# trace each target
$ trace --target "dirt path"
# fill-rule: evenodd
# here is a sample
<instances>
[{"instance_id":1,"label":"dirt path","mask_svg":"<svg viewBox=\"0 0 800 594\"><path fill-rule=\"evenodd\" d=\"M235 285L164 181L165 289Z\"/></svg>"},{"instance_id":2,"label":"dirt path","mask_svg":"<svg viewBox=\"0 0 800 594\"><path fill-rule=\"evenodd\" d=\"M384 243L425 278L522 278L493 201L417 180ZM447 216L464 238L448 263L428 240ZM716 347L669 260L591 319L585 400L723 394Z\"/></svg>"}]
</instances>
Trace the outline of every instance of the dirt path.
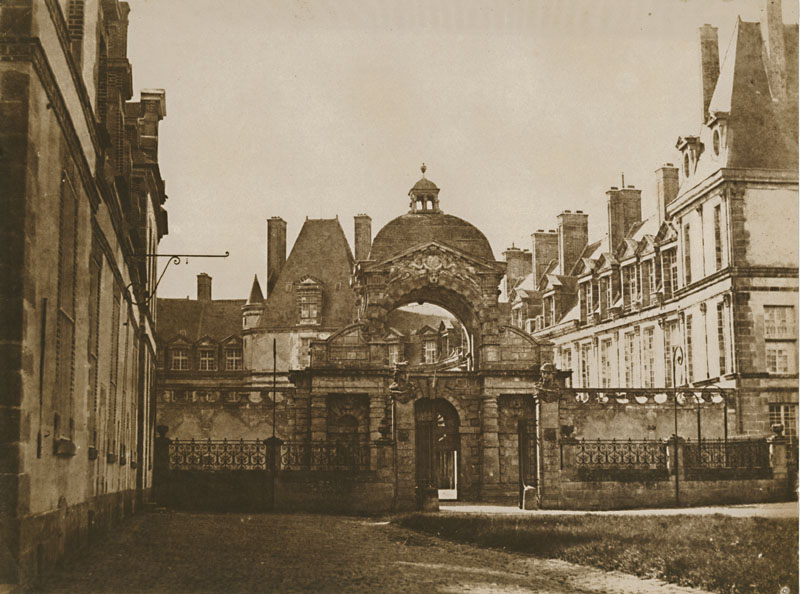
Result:
<instances>
[{"instance_id":1,"label":"dirt path","mask_svg":"<svg viewBox=\"0 0 800 594\"><path fill-rule=\"evenodd\" d=\"M84 552L39 587L38 592L114 592L376 592L497 592L588 593L697 592L623 574L605 572L560 561L532 559L519 555L453 543L422 535L373 519L308 515L260 515L160 512L136 516L102 544Z\"/></svg>"}]
</instances>

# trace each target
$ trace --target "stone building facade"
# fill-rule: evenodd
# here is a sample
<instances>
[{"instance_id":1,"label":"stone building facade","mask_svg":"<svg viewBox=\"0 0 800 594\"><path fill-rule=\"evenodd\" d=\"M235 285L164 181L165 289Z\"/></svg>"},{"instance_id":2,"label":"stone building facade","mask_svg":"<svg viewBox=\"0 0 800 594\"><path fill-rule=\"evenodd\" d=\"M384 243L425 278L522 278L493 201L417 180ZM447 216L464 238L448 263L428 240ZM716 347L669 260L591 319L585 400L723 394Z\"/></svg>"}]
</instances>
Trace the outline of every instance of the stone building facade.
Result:
<instances>
[{"instance_id":1,"label":"stone building facade","mask_svg":"<svg viewBox=\"0 0 800 594\"><path fill-rule=\"evenodd\" d=\"M698 133L678 138L679 165L666 164L656 171L655 215L642 219L642 192L632 186L611 187L605 194L608 207L607 233L597 241L588 242L586 214L567 211L558 216L558 233L533 233L533 254L558 252L542 267L534 257L535 274L518 282L509 295L515 323L554 345L554 358L559 368L571 370L571 385L580 388L645 388L681 386L719 386L737 395L728 404L730 434L768 434L771 425L781 423L791 438L797 435L798 369L797 324L798 225L797 146L797 26L783 25L779 2L766 2L762 23L737 22L727 53L720 62L716 28L707 25L699 29L703 88L697 106L703 117ZM718 414L707 424L708 437L723 434ZM603 435L603 424L585 427L587 438ZM638 429L643 435L656 434L643 422ZM691 421L680 432L692 435Z\"/></svg>"},{"instance_id":2,"label":"stone building facade","mask_svg":"<svg viewBox=\"0 0 800 594\"><path fill-rule=\"evenodd\" d=\"M0 223L5 244L0 271L0 369L3 387L0 408L0 584L27 585L65 555L73 553L147 500L151 489L156 344L152 295L156 279L155 253L160 239L167 231L164 184L158 167L158 126L166 114L164 90L143 90L139 101L132 101L131 66L126 57L129 4L112 0L23 0L0 5L0 194L3 214Z\"/></svg>"}]
</instances>

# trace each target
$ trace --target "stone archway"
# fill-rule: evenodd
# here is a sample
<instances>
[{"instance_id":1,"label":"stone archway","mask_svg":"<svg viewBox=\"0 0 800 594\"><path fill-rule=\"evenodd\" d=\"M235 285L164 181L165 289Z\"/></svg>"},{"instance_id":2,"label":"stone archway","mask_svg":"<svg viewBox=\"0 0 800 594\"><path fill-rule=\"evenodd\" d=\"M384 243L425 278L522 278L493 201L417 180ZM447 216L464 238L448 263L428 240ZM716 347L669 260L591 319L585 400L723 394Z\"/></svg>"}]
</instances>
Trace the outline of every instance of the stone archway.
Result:
<instances>
[{"instance_id":1,"label":"stone archway","mask_svg":"<svg viewBox=\"0 0 800 594\"><path fill-rule=\"evenodd\" d=\"M359 320L371 335L380 336L386 333L386 315L396 307L412 302L425 302L437 305L453 313L463 325L472 338L473 346L474 367L478 368L486 345L497 342L498 329L498 285L503 273L502 264L491 260L482 261L443 245L433 242L406 251L383 262L377 263L362 262L357 265L354 275L354 285L359 299Z\"/></svg>"},{"instance_id":2,"label":"stone archway","mask_svg":"<svg viewBox=\"0 0 800 594\"><path fill-rule=\"evenodd\" d=\"M418 399L414 404L415 422L416 475L418 487L437 489L439 500L453 500L458 499L460 443L460 418L457 410L450 402L441 398L427 399Z\"/></svg>"}]
</instances>

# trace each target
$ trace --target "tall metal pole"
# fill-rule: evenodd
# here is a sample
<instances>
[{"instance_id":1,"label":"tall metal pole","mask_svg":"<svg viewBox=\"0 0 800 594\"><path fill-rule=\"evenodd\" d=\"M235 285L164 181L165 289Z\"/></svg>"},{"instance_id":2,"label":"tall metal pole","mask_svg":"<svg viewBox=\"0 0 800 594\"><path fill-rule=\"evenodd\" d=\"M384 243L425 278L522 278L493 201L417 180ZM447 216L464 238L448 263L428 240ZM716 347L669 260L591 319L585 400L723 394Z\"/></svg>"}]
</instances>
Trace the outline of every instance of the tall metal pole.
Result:
<instances>
[{"instance_id":1,"label":"tall metal pole","mask_svg":"<svg viewBox=\"0 0 800 594\"><path fill-rule=\"evenodd\" d=\"M276 407L277 409L276 390L277 375L276 364L277 357L276 350L276 338L273 338L273 395L272 400L273 404L272 417L272 435L273 445L275 440L276 434Z\"/></svg>"},{"instance_id":2,"label":"tall metal pole","mask_svg":"<svg viewBox=\"0 0 800 594\"><path fill-rule=\"evenodd\" d=\"M675 497L676 507L680 507L679 482L678 441L678 404L677 400L678 396L676 369L676 364L678 361L683 362L683 352L680 346L675 346L672 350L672 373L673 391L674 413L674 460L675 484Z\"/></svg>"}]
</instances>

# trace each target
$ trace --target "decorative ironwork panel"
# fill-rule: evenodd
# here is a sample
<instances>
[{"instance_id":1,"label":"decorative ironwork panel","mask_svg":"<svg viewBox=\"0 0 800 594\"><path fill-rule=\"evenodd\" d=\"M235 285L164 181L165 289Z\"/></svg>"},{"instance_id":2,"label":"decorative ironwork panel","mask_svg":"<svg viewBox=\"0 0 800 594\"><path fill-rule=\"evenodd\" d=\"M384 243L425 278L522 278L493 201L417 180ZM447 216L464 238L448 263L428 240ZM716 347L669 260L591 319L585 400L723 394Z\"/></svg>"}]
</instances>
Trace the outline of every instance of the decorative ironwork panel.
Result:
<instances>
[{"instance_id":1,"label":"decorative ironwork panel","mask_svg":"<svg viewBox=\"0 0 800 594\"><path fill-rule=\"evenodd\" d=\"M340 442L286 442L281 445L280 470L333 471L360 471L369 470L369 445Z\"/></svg>"},{"instance_id":2,"label":"decorative ironwork panel","mask_svg":"<svg viewBox=\"0 0 800 594\"><path fill-rule=\"evenodd\" d=\"M684 463L687 468L698 469L713 469L722 468L741 469L770 468L769 445L765 439L728 440L715 439L711 440L704 440L699 444L687 441L684 447Z\"/></svg>"},{"instance_id":3,"label":"decorative ironwork panel","mask_svg":"<svg viewBox=\"0 0 800 594\"><path fill-rule=\"evenodd\" d=\"M660 441L637 441L629 440L625 441L607 440L586 441L582 440L576 446L576 462L577 466L612 468L666 468L666 442Z\"/></svg>"},{"instance_id":4,"label":"decorative ironwork panel","mask_svg":"<svg viewBox=\"0 0 800 594\"><path fill-rule=\"evenodd\" d=\"M197 441L193 440L173 440L169 445L169 468L176 470L204 470L208 471L225 470L258 470L266 468L266 460L267 446L261 440L242 440L238 441L216 440Z\"/></svg>"},{"instance_id":5,"label":"decorative ironwork panel","mask_svg":"<svg viewBox=\"0 0 800 594\"><path fill-rule=\"evenodd\" d=\"M575 444L575 462L577 473L581 480L592 481L651 481L668 479L666 442L658 440L650 441L632 441L603 440L589 441L583 440Z\"/></svg>"}]
</instances>

